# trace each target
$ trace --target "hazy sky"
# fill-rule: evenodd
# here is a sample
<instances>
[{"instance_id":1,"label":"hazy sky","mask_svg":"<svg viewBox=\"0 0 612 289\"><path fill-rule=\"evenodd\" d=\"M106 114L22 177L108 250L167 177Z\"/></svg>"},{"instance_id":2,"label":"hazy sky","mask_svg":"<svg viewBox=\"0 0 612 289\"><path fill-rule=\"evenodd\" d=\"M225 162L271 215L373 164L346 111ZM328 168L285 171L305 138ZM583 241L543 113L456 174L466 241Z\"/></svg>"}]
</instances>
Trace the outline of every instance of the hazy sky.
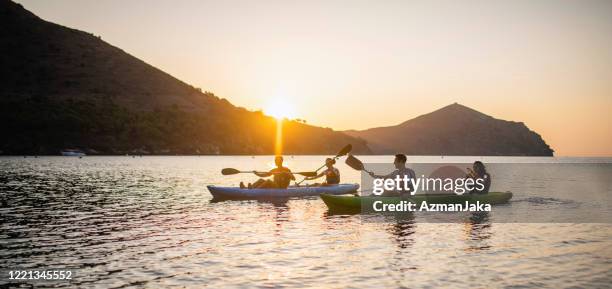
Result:
<instances>
[{"instance_id":1,"label":"hazy sky","mask_svg":"<svg viewBox=\"0 0 612 289\"><path fill-rule=\"evenodd\" d=\"M454 102L458 102L498 118L525 122L532 130L538 131L558 155L612 155L612 1L454 1L344 1L322 0L241 1L63 0L20 0L24 7L46 20L90 32L186 82L230 100L233 104L251 109L265 109L278 99L283 99L293 106L295 116L306 119L309 123L339 129L362 129L396 124Z\"/></svg>"}]
</instances>

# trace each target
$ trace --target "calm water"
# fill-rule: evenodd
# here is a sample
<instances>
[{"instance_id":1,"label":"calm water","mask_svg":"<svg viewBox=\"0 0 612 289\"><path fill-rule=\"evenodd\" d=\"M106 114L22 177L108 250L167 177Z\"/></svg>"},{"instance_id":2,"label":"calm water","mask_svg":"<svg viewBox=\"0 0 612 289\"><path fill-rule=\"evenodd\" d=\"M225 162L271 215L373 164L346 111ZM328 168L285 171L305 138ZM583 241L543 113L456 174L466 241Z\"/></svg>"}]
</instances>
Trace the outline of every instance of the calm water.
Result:
<instances>
[{"instance_id":1,"label":"calm water","mask_svg":"<svg viewBox=\"0 0 612 289\"><path fill-rule=\"evenodd\" d=\"M360 215L329 215L325 206L318 198L295 199L284 202L230 201L212 203L206 184L233 185L242 180L254 180L252 175L220 176L220 168L266 169L271 166L271 157L86 157L81 159L66 157L40 157L36 158L0 158L0 220L0 285L8 285L7 270L37 270L70 269L75 274L70 282L31 281L21 282L40 286L109 287L278 287L450 287L455 288L486 287L535 288L543 287L609 287L612 282L612 225L608 223L502 223L505 213L526 214L552 208L574 209L595 208L602 217L610 212L610 166L582 168L579 164L575 179L553 170L536 177L529 170L513 172L514 182L499 182L500 187L515 192L514 200L480 222L426 223L410 221L365 222ZM288 166L300 170L312 170L320 165L321 157L287 157ZM343 182L359 182L360 174L340 164ZM554 159L497 158L485 161L524 162L539 161L560 162ZM363 157L368 162L390 162L392 157ZM563 159L562 162L601 162L593 159ZM586 185L580 180L588 180L589 188L578 196L575 192Z\"/></svg>"}]
</instances>

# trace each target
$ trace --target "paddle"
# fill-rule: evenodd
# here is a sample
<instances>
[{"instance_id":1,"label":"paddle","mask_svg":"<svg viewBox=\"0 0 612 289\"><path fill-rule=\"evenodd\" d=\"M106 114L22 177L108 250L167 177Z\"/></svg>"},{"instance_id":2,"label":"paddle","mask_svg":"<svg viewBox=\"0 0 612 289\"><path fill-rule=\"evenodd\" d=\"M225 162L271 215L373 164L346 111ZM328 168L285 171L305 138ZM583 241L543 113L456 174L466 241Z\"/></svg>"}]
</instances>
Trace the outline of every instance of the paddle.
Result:
<instances>
[{"instance_id":1,"label":"paddle","mask_svg":"<svg viewBox=\"0 0 612 289\"><path fill-rule=\"evenodd\" d=\"M370 173L370 171L366 170L363 164L360 160L353 156L354 155L349 154L345 162L348 166L356 170L363 171Z\"/></svg>"},{"instance_id":2,"label":"paddle","mask_svg":"<svg viewBox=\"0 0 612 289\"><path fill-rule=\"evenodd\" d=\"M353 145L349 144L347 145L341 149L335 157L332 158L335 160L349 153L352 149L352 146ZM326 166L325 165L324 163L322 166L317 169L316 169L314 177L315 176L316 176L319 170ZM295 184L299 186L302 182L306 180L306 177L299 182Z\"/></svg>"},{"instance_id":3,"label":"paddle","mask_svg":"<svg viewBox=\"0 0 612 289\"><path fill-rule=\"evenodd\" d=\"M224 175L232 175L242 173L261 173L263 172L249 171L242 171L232 168L225 168L220 172ZM307 177L317 176L317 172L292 172L292 174L297 174ZM284 173L282 172L277 172L280 173ZM276 173L271 173L274 174Z\"/></svg>"}]
</instances>

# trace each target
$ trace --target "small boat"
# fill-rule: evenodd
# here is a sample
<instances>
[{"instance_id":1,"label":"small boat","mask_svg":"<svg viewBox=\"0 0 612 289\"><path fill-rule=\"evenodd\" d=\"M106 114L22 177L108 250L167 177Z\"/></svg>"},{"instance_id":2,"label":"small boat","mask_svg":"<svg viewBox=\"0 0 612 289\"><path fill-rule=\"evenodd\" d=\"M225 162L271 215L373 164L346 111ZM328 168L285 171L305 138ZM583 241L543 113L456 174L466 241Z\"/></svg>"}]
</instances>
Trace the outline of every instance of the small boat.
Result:
<instances>
[{"instance_id":1,"label":"small boat","mask_svg":"<svg viewBox=\"0 0 612 289\"><path fill-rule=\"evenodd\" d=\"M211 185L207 187L214 199L246 199L269 198L283 198L309 196L317 196L322 194L337 195L355 193L358 189L360 184L337 184L339 185L319 186L291 186L285 189L243 189L236 187L221 187Z\"/></svg>"},{"instance_id":2,"label":"small boat","mask_svg":"<svg viewBox=\"0 0 612 289\"><path fill-rule=\"evenodd\" d=\"M60 152L62 156L75 156L79 157L86 156L86 154L82 151L75 149L65 149Z\"/></svg>"},{"instance_id":3,"label":"small boat","mask_svg":"<svg viewBox=\"0 0 612 289\"><path fill-rule=\"evenodd\" d=\"M508 203L512 196L512 192L490 192L487 194L471 194L457 195L453 194L435 195L416 195L403 198L401 197L362 196L338 196L327 194L321 194L321 198L331 211L343 211L360 212L362 208L366 210L372 207L374 201L382 201L383 204L398 204L402 201L408 201L419 204L425 201L429 204L445 204L474 203L478 202L492 205Z\"/></svg>"}]
</instances>

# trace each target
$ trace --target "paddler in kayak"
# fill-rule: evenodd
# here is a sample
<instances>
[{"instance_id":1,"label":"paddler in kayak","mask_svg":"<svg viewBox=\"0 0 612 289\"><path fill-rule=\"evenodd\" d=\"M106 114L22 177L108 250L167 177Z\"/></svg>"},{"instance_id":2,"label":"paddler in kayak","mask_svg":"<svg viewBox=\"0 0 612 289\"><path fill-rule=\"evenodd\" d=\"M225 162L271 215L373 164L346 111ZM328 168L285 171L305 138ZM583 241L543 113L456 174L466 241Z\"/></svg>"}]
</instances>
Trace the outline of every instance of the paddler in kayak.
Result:
<instances>
[{"instance_id":1,"label":"paddler in kayak","mask_svg":"<svg viewBox=\"0 0 612 289\"><path fill-rule=\"evenodd\" d=\"M307 177L306 180L313 180L321 177L324 176L326 177L326 181L322 184L314 184L314 186L323 185L321 186L331 185L335 185L340 183L340 173L338 169L333 166L336 162L335 160L331 158L327 158L325 162L326 170L325 170L317 175L312 177Z\"/></svg>"},{"instance_id":2,"label":"paddler in kayak","mask_svg":"<svg viewBox=\"0 0 612 289\"><path fill-rule=\"evenodd\" d=\"M283 156L276 156L275 159L276 168L273 169L268 172L264 173L260 173L256 172L255 174L260 177L263 178L272 176L272 179L260 179L253 183L249 183L246 187L242 181L240 184L240 188L247 188L251 189L258 188L274 188L285 189L288 187L291 180L295 180L295 176L291 172L289 168L283 166Z\"/></svg>"},{"instance_id":3,"label":"paddler in kayak","mask_svg":"<svg viewBox=\"0 0 612 289\"><path fill-rule=\"evenodd\" d=\"M398 175L402 180L406 175L410 179L416 179L415 172L411 169L406 167L406 163L407 159L406 155L402 154L396 154L394 160L394 166L396 170L386 175L377 175L370 171L369 174L372 178L391 179L395 179ZM400 190L392 192L387 191L383 193L382 196L394 196L408 194L415 190L412 186L412 182L408 180L409 189L408 191Z\"/></svg>"},{"instance_id":4,"label":"paddler in kayak","mask_svg":"<svg viewBox=\"0 0 612 289\"><path fill-rule=\"evenodd\" d=\"M475 161L472 168L473 169L467 168L468 172L466 178L471 178L475 180L478 179L484 179L484 186L480 191L476 188L469 192L469 194L487 194L489 191L491 183L491 178L490 174L486 170L485 165L480 161Z\"/></svg>"}]
</instances>

